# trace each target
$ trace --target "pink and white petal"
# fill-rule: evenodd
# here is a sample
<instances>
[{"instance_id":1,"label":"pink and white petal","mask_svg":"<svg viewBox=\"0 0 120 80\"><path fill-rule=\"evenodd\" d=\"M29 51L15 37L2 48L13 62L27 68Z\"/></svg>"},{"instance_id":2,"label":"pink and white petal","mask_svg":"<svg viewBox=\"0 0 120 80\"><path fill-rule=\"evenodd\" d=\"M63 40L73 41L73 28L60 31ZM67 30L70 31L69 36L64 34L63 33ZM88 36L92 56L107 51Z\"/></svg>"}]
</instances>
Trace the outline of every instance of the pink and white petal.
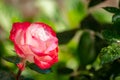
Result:
<instances>
[{"instance_id":1,"label":"pink and white petal","mask_svg":"<svg viewBox=\"0 0 120 80\"><path fill-rule=\"evenodd\" d=\"M47 31L54 36L56 36L56 34L50 26L44 23L40 22L37 22L33 24L37 24L41 26L38 27L42 27Z\"/></svg>"},{"instance_id":2,"label":"pink and white petal","mask_svg":"<svg viewBox=\"0 0 120 80\"><path fill-rule=\"evenodd\" d=\"M38 49L40 53L41 51L42 53L45 49L46 51L46 43L35 36L32 36L32 42L33 40L34 44L28 44L34 48Z\"/></svg>"},{"instance_id":3,"label":"pink and white petal","mask_svg":"<svg viewBox=\"0 0 120 80\"><path fill-rule=\"evenodd\" d=\"M16 47L16 51L18 55L24 59L28 60L30 62L34 62L34 59L33 58L35 55L30 49L27 45L21 45L18 47ZM17 46L17 45L16 44L16 46Z\"/></svg>"},{"instance_id":4,"label":"pink and white petal","mask_svg":"<svg viewBox=\"0 0 120 80\"><path fill-rule=\"evenodd\" d=\"M53 43L50 45L51 44L48 45L47 43L47 48L45 52L46 53L48 53L56 48L58 45L55 44L57 43Z\"/></svg>"},{"instance_id":5,"label":"pink and white petal","mask_svg":"<svg viewBox=\"0 0 120 80\"><path fill-rule=\"evenodd\" d=\"M16 52L20 57L24 58L25 56L23 52L19 47L18 45L14 44L14 47Z\"/></svg>"},{"instance_id":6,"label":"pink and white petal","mask_svg":"<svg viewBox=\"0 0 120 80\"><path fill-rule=\"evenodd\" d=\"M30 45L29 46L29 47L34 54L38 56L45 56L47 54L43 53L45 52L41 50L41 48L38 49Z\"/></svg>"},{"instance_id":7,"label":"pink and white petal","mask_svg":"<svg viewBox=\"0 0 120 80\"><path fill-rule=\"evenodd\" d=\"M24 45L24 32L23 34L22 29L18 30L18 32L16 34L15 39L15 43L18 45Z\"/></svg>"},{"instance_id":8,"label":"pink and white petal","mask_svg":"<svg viewBox=\"0 0 120 80\"><path fill-rule=\"evenodd\" d=\"M44 57L40 57L39 60L45 62L50 63L48 62L52 61L52 57L48 56L42 56Z\"/></svg>"},{"instance_id":9,"label":"pink and white petal","mask_svg":"<svg viewBox=\"0 0 120 80\"><path fill-rule=\"evenodd\" d=\"M29 27L26 32L26 36L25 34L26 38L26 42L25 40L26 44L31 44L33 42L31 33L30 32Z\"/></svg>"},{"instance_id":10,"label":"pink and white petal","mask_svg":"<svg viewBox=\"0 0 120 80\"><path fill-rule=\"evenodd\" d=\"M43 41L47 41L45 40L49 39L49 35L45 29L40 25L36 24L31 24L31 26L29 27L31 35L37 38L38 39L42 40Z\"/></svg>"},{"instance_id":11,"label":"pink and white petal","mask_svg":"<svg viewBox=\"0 0 120 80\"><path fill-rule=\"evenodd\" d=\"M53 56L57 57L56 56L58 57L58 47L55 47L57 48L53 50L48 52L47 54L53 58L55 57Z\"/></svg>"},{"instance_id":12,"label":"pink and white petal","mask_svg":"<svg viewBox=\"0 0 120 80\"><path fill-rule=\"evenodd\" d=\"M47 45L46 53L50 51L55 49L58 45L58 39L55 37L51 36L51 38L46 41L46 47Z\"/></svg>"},{"instance_id":13,"label":"pink and white petal","mask_svg":"<svg viewBox=\"0 0 120 80\"><path fill-rule=\"evenodd\" d=\"M12 30L10 32L10 38L14 43L14 41L16 34L17 30L18 32L18 28L20 28L20 23L18 22L19 23L14 23L12 26Z\"/></svg>"},{"instance_id":14,"label":"pink and white petal","mask_svg":"<svg viewBox=\"0 0 120 80\"><path fill-rule=\"evenodd\" d=\"M34 55L28 54L26 54L26 60L30 62L30 63L34 63Z\"/></svg>"},{"instance_id":15,"label":"pink and white petal","mask_svg":"<svg viewBox=\"0 0 120 80\"><path fill-rule=\"evenodd\" d=\"M10 37L9 38L14 42L16 34L18 31L19 30L21 29L25 31L25 29L31 24L29 22L25 22L21 23L19 22L17 22L12 25L12 30L10 32Z\"/></svg>"}]
</instances>

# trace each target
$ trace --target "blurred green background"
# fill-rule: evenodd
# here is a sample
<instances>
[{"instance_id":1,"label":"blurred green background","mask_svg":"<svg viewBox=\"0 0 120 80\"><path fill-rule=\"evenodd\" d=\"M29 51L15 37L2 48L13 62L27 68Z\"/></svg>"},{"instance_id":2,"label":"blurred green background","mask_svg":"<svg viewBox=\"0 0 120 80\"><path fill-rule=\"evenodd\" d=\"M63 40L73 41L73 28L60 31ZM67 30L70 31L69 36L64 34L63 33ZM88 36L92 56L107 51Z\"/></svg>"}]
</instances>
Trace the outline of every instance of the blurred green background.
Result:
<instances>
[{"instance_id":1,"label":"blurred green background","mask_svg":"<svg viewBox=\"0 0 120 80\"><path fill-rule=\"evenodd\" d=\"M48 74L40 74L28 68L27 68L23 71L22 75L27 78L22 80L103 80L103 78L101 79L96 79L95 77L95 73L93 73L101 68L100 62L99 55L101 48L107 45L103 40L102 35L101 37L101 32L104 27L107 27L112 24L112 14L102 9L102 7L110 6L117 7L118 7L118 0L66 0L0 0L0 80L14 80L9 77L7 79L7 76L11 76L8 74L13 74L17 72L17 66L12 63L6 61L6 60L2 59L3 56L9 56L16 55L14 51L13 43L9 40L9 36L12 25L15 22L22 22L26 21L33 22L42 22L46 23L51 26L56 31L58 39L59 39L59 62L52 67L52 72ZM120 78L118 77L114 80L119 80Z\"/></svg>"}]
</instances>

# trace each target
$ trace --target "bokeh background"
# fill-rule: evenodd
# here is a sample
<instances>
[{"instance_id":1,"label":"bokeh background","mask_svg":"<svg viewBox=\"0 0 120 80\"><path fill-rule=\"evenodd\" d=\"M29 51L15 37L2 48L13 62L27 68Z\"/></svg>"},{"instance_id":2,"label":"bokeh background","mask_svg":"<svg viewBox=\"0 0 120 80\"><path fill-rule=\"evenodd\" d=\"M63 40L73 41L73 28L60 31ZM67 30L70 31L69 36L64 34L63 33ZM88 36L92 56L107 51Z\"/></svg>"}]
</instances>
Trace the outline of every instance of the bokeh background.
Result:
<instances>
[{"instance_id":1,"label":"bokeh background","mask_svg":"<svg viewBox=\"0 0 120 80\"><path fill-rule=\"evenodd\" d=\"M118 7L119 0L0 0L0 80L15 80L11 77L10 79L10 74L16 74L18 69L17 68L13 63L8 62L1 57L6 56L11 56L16 55L14 51L13 43L9 40L9 36L12 25L15 22L22 22L26 21L33 22L43 22L49 25L56 31L58 39L59 39L59 62L52 67L52 72L47 74L40 74L28 68L26 68L21 75L28 78L22 80L97 80L94 73L92 72L99 70L101 67L99 56L100 51L102 47L107 45L103 40L101 34L101 32L103 28L112 24L112 16L113 14L106 11L102 8L107 6ZM119 76L114 80L120 80Z\"/></svg>"}]
</instances>

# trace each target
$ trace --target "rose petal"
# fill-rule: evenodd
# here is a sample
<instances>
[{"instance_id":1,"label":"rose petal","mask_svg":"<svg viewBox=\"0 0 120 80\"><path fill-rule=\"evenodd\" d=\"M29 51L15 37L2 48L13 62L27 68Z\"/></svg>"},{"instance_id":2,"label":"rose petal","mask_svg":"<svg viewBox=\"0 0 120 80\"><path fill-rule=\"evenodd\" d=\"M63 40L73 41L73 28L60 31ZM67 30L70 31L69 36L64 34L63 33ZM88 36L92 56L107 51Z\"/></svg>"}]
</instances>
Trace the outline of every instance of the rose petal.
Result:
<instances>
[{"instance_id":1,"label":"rose petal","mask_svg":"<svg viewBox=\"0 0 120 80\"><path fill-rule=\"evenodd\" d=\"M30 45L29 46L32 52L36 54L38 56L45 56L47 54L44 53L42 53L44 52L39 50L41 49L36 49L36 48Z\"/></svg>"},{"instance_id":2,"label":"rose petal","mask_svg":"<svg viewBox=\"0 0 120 80\"><path fill-rule=\"evenodd\" d=\"M52 66L49 64L50 63L44 62L40 60L35 57L34 56L34 61L36 65L42 69L48 69Z\"/></svg>"},{"instance_id":3,"label":"rose petal","mask_svg":"<svg viewBox=\"0 0 120 80\"><path fill-rule=\"evenodd\" d=\"M24 58L25 56L23 52L18 46L16 43L14 46L16 52L20 57Z\"/></svg>"},{"instance_id":4,"label":"rose petal","mask_svg":"<svg viewBox=\"0 0 120 80\"><path fill-rule=\"evenodd\" d=\"M19 23L21 22L17 22L12 25L12 30L10 32L10 38L14 43L15 37L17 32L18 32L21 28L24 32L25 30L30 24L29 22Z\"/></svg>"},{"instance_id":5,"label":"rose petal","mask_svg":"<svg viewBox=\"0 0 120 80\"><path fill-rule=\"evenodd\" d=\"M56 34L52 29L51 27L46 24L40 22L32 23L32 24L28 22L21 22L23 23L18 22L13 24L12 29L10 33L10 37L11 41L13 41L15 48L17 54L25 60L30 61L28 62L33 62L37 65L42 69L46 69L51 67L52 65L58 61L58 40L56 36ZM18 67L22 70L23 65L24 66L22 62L19 65L18 63Z\"/></svg>"},{"instance_id":6,"label":"rose petal","mask_svg":"<svg viewBox=\"0 0 120 80\"><path fill-rule=\"evenodd\" d=\"M23 62L17 64L18 67L22 72L25 68L25 63L21 63Z\"/></svg>"}]
</instances>

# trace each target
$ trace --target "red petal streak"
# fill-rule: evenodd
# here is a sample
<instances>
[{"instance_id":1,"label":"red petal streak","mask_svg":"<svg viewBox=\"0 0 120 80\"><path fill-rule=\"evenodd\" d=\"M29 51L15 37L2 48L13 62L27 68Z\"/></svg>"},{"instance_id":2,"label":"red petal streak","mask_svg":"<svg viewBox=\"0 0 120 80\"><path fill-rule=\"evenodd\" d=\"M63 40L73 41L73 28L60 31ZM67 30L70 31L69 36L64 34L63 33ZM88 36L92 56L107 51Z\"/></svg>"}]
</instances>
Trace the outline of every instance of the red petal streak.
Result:
<instances>
[{"instance_id":1,"label":"red petal streak","mask_svg":"<svg viewBox=\"0 0 120 80\"><path fill-rule=\"evenodd\" d=\"M10 39L14 42L16 34L17 33L19 29L21 29L25 30L30 24L29 22L25 22L21 23L19 22L17 22L12 25L12 29L10 33Z\"/></svg>"},{"instance_id":2,"label":"red petal streak","mask_svg":"<svg viewBox=\"0 0 120 80\"><path fill-rule=\"evenodd\" d=\"M22 72L25 68L25 63L20 62L22 63L17 64L18 67Z\"/></svg>"},{"instance_id":3,"label":"red petal streak","mask_svg":"<svg viewBox=\"0 0 120 80\"><path fill-rule=\"evenodd\" d=\"M48 55L52 57L57 56L58 56L58 47L55 48L57 49L55 49L51 51L50 51Z\"/></svg>"},{"instance_id":4,"label":"red petal streak","mask_svg":"<svg viewBox=\"0 0 120 80\"><path fill-rule=\"evenodd\" d=\"M15 50L18 55L23 58L25 57L23 52L15 43L14 48L15 46Z\"/></svg>"},{"instance_id":5,"label":"red petal streak","mask_svg":"<svg viewBox=\"0 0 120 80\"><path fill-rule=\"evenodd\" d=\"M41 61L35 57L34 56L34 61L36 65L42 69L49 69L51 66L49 63Z\"/></svg>"}]
</instances>

